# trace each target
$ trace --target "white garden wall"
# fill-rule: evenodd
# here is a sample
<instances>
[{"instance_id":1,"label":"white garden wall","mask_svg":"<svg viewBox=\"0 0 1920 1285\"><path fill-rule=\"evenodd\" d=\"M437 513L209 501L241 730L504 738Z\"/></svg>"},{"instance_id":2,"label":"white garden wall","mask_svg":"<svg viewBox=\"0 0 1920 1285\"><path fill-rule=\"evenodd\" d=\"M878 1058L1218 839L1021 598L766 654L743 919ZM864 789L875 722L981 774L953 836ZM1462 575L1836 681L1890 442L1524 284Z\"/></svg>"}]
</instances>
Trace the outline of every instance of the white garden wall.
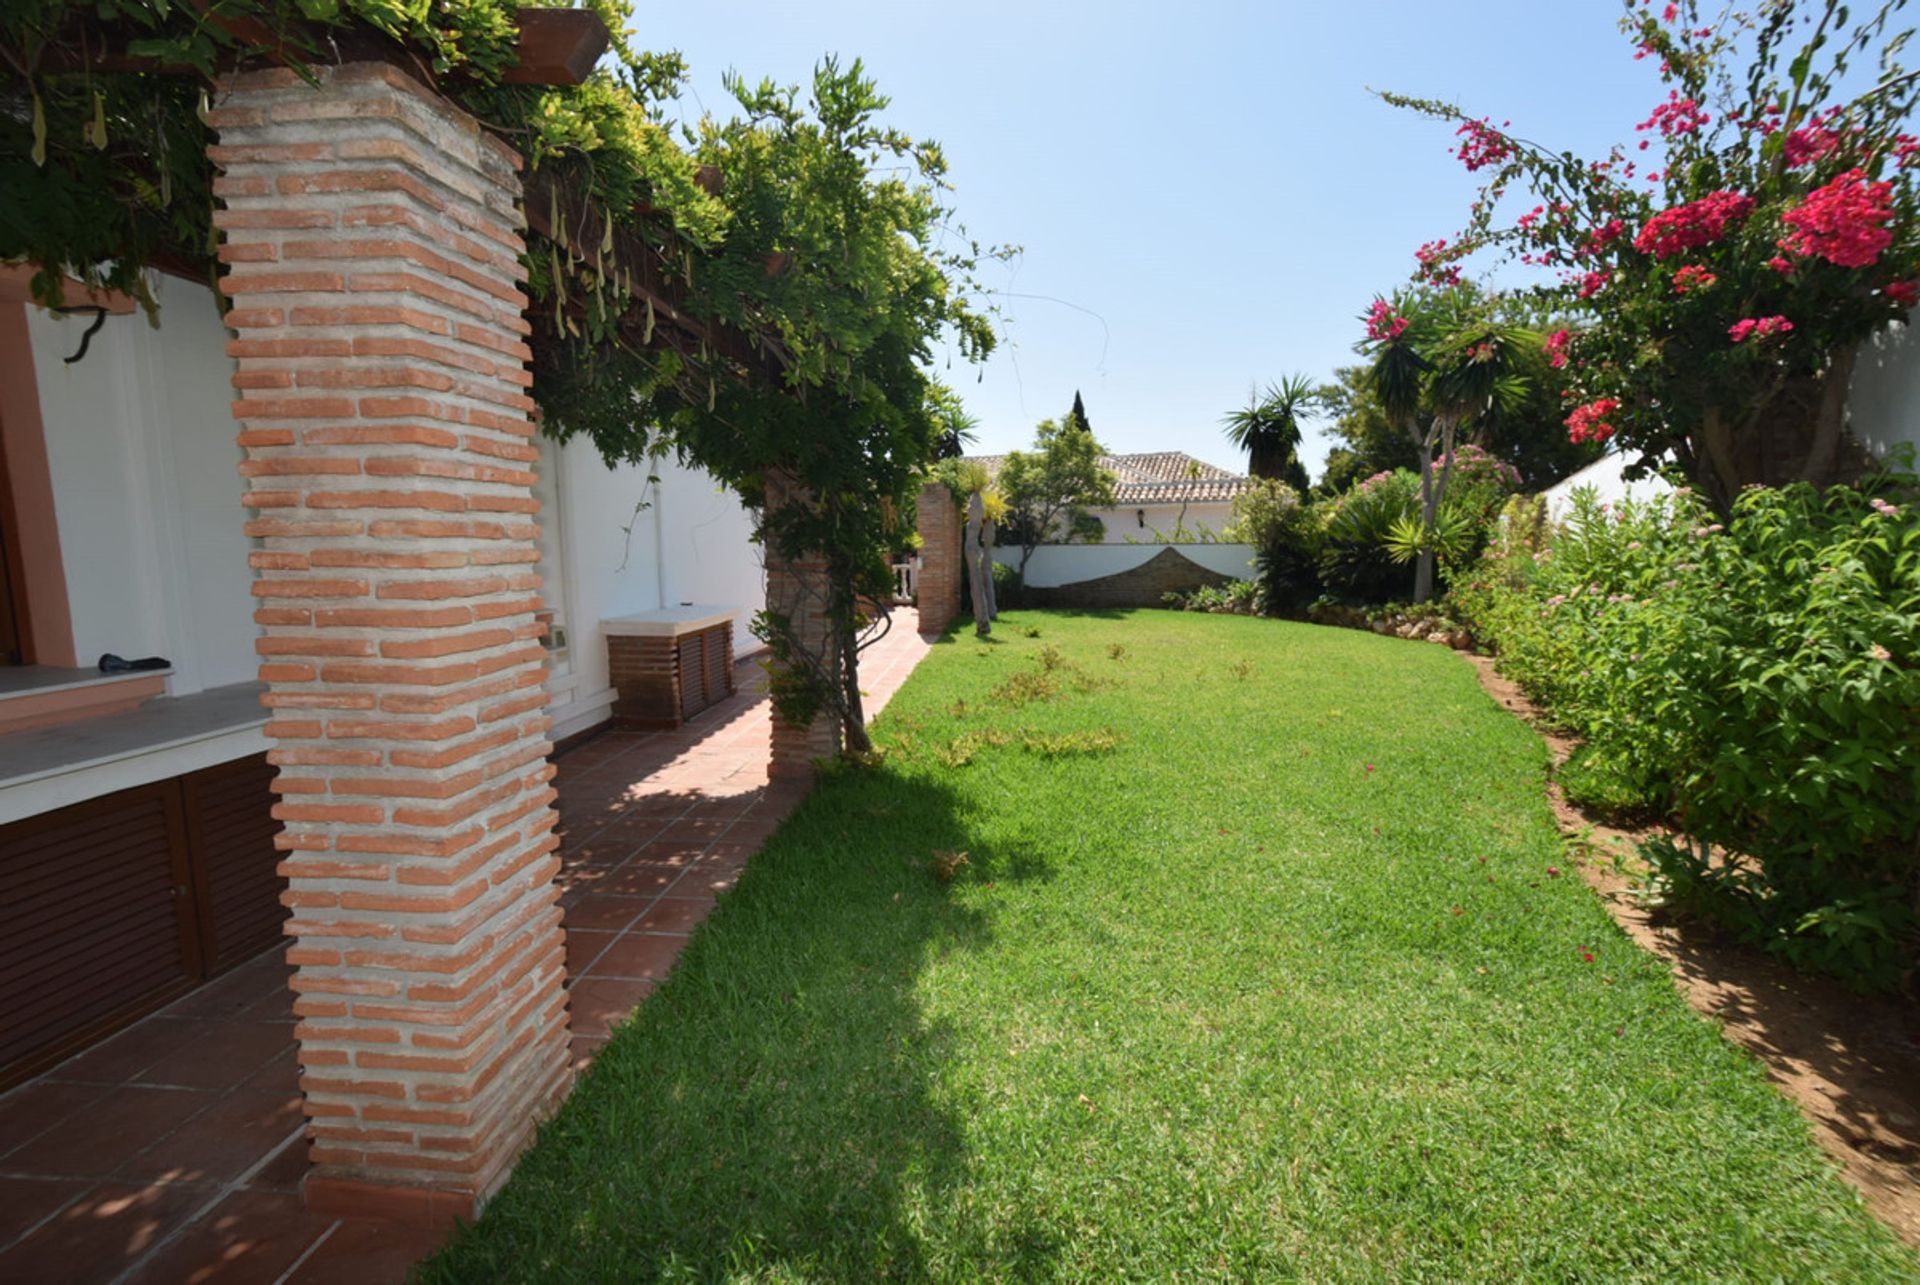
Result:
<instances>
[{"instance_id":1,"label":"white garden wall","mask_svg":"<svg viewBox=\"0 0 1920 1285\"><path fill-rule=\"evenodd\" d=\"M1176 504L1122 506L1089 511L1104 524L1103 544L1120 544L1141 541L1153 543L1171 539L1183 524L1188 534L1196 534L1203 528L1217 536L1223 533L1231 518L1231 502L1193 503L1183 506Z\"/></svg>"},{"instance_id":2,"label":"white garden wall","mask_svg":"<svg viewBox=\"0 0 1920 1285\"><path fill-rule=\"evenodd\" d=\"M1849 409L1850 427L1855 435L1881 453L1905 444L1920 454L1920 336L1911 325L1895 325L1862 348L1857 356Z\"/></svg>"},{"instance_id":3,"label":"white garden wall","mask_svg":"<svg viewBox=\"0 0 1920 1285\"><path fill-rule=\"evenodd\" d=\"M1036 547L1026 569L1025 583L1035 588L1054 588L1124 573L1143 565L1170 547L1196 564L1235 579L1253 579L1254 548L1248 544L1158 544L1045 545ZM995 561L1015 567L1020 565L1021 548L1001 546L994 551Z\"/></svg>"}]
</instances>

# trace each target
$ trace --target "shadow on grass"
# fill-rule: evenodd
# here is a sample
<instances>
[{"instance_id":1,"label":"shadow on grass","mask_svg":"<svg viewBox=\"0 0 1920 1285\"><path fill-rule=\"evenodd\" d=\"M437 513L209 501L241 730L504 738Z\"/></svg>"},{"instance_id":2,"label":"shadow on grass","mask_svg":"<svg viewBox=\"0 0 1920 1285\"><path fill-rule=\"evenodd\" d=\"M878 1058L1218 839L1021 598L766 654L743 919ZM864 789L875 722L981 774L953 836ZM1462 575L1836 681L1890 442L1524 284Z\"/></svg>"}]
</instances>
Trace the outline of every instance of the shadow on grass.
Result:
<instances>
[{"instance_id":1,"label":"shadow on grass","mask_svg":"<svg viewBox=\"0 0 1920 1285\"><path fill-rule=\"evenodd\" d=\"M1044 857L981 843L956 796L939 784L884 767L849 771L827 779L753 859L740 883L699 930L671 976L618 1031L476 1227L464 1229L421 1270L424 1280L650 1278L665 1275L801 1274L840 1279L939 1274L922 1252L925 1227L940 1220L944 1195L970 1173L963 1121L972 1105L947 1086L957 1032L926 1016L918 987L930 960L990 943L994 927L967 885L1045 880L1053 873ZM942 1224L944 1250L998 1275L1042 1275L1059 1247L1039 1222L979 1242ZM966 851L969 860L953 884L941 884L930 869L935 852Z\"/></svg>"}]
</instances>

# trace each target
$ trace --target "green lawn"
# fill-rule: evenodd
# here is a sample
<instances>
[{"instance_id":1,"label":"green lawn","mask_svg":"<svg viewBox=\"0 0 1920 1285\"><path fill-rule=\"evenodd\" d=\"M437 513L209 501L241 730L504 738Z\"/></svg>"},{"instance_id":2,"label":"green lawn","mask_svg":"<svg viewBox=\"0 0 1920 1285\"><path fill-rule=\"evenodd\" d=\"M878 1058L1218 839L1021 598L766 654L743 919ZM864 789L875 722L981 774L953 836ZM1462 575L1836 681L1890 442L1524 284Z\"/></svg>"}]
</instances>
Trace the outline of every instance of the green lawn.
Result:
<instances>
[{"instance_id":1,"label":"green lawn","mask_svg":"<svg viewBox=\"0 0 1920 1285\"><path fill-rule=\"evenodd\" d=\"M934 650L879 722L885 765L834 776L792 817L697 936L676 973L615 1039L482 1219L423 1268L428 1279L1166 1277L1709 1278L1913 1279L1920 1262L1862 1210L1758 1068L1683 1005L1658 962L1625 940L1569 865L1543 799L1544 746L1484 696L1468 666L1443 649L1353 632L1242 618L1145 612L1098 615L1009 612L986 647L964 634ZM936 850L965 850L970 861L949 885L928 870Z\"/></svg>"}]
</instances>

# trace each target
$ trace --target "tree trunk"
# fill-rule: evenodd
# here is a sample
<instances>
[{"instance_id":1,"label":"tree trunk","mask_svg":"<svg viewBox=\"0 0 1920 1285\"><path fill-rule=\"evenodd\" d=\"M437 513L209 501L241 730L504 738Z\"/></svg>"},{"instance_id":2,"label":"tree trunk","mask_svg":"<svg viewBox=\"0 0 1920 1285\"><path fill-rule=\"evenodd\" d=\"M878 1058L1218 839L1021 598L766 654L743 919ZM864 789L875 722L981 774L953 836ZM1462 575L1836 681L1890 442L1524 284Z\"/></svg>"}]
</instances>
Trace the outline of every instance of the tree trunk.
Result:
<instances>
[{"instance_id":1,"label":"tree trunk","mask_svg":"<svg viewBox=\"0 0 1920 1285\"><path fill-rule=\"evenodd\" d=\"M858 664L857 625L849 623L837 629L837 649L844 704L842 722L844 747L848 753L864 753L872 751L872 743L867 731L859 683Z\"/></svg>"},{"instance_id":2,"label":"tree trunk","mask_svg":"<svg viewBox=\"0 0 1920 1285\"><path fill-rule=\"evenodd\" d=\"M983 499L976 493L969 499L967 519L963 535L963 560L970 569L971 599L977 636L984 637L990 635L992 615L988 597L989 589L982 583L978 555L981 535L985 519Z\"/></svg>"},{"instance_id":3,"label":"tree trunk","mask_svg":"<svg viewBox=\"0 0 1920 1285\"><path fill-rule=\"evenodd\" d=\"M1822 386L1814 440L1801 473L1801 479L1822 486L1832 483L1837 450L1845 427L1845 413L1857 349L1854 344L1833 349Z\"/></svg>"},{"instance_id":4,"label":"tree trunk","mask_svg":"<svg viewBox=\"0 0 1920 1285\"><path fill-rule=\"evenodd\" d=\"M997 533L997 524L990 518L983 517L981 536L980 565L986 596L989 619L998 619L999 615L996 586L993 575L994 565L993 555Z\"/></svg>"},{"instance_id":5,"label":"tree trunk","mask_svg":"<svg viewBox=\"0 0 1920 1285\"><path fill-rule=\"evenodd\" d=\"M1434 491L1432 460L1432 441L1424 436L1418 444L1418 458L1421 482L1421 509L1423 524L1429 532L1437 506ZM1425 603L1431 597L1433 580L1433 556L1431 548L1423 546L1417 554L1413 595L1413 603Z\"/></svg>"}]
</instances>

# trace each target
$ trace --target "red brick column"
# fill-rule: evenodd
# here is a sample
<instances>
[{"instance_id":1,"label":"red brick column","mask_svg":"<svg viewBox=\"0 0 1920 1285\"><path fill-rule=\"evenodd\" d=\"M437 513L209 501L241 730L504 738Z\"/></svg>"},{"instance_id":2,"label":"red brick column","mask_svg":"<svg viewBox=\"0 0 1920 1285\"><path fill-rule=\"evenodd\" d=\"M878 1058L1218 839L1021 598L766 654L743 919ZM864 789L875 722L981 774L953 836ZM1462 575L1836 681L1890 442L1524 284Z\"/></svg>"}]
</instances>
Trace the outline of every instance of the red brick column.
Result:
<instances>
[{"instance_id":1,"label":"red brick column","mask_svg":"<svg viewBox=\"0 0 1920 1285\"><path fill-rule=\"evenodd\" d=\"M786 618L790 629L803 646L817 655L826 655L833 644L826 615L827 587L824 560L812 557L789 559L768 545L765 552L765 569L767 582L766 611ZM805 726L785 720L776 707L773 714L769 774L776 778L811 778L815 760L838 754L841 744L839 726L831 711L824 710ZM766 504L769 514L805 495L788 478L775 473L766 480Z\"/></svg>"},{"instance_id":2,"label":"red brick column","mask_svg":"<svg viewBox=\"0 0 1920 1285\"><path fill-rule=\"evenodd\" d=\"M536 1124L569 1087L568 1032L540 631L533 464L516 156L464 114L391 67L369 64L315 70L318 88L278 69L233 77L213 117L224 260L247 493L264 679L277 779L304 1092L312 1146L309 1205L439 1220L471 1211L499 1185Z\"/></svg>"},{"instance_id":3,"label":"red brick column","mask_svg":"<svg viewBox=\"0 0 1920 1285\"><path fill-rule=\"evenodd\" d=\"M960 611L962 522L951 492L943 482L928 482L917 497L917 530L922 539L921 564L916 583L920 632L943 633Z\"/></svg>"}]
</instances>

